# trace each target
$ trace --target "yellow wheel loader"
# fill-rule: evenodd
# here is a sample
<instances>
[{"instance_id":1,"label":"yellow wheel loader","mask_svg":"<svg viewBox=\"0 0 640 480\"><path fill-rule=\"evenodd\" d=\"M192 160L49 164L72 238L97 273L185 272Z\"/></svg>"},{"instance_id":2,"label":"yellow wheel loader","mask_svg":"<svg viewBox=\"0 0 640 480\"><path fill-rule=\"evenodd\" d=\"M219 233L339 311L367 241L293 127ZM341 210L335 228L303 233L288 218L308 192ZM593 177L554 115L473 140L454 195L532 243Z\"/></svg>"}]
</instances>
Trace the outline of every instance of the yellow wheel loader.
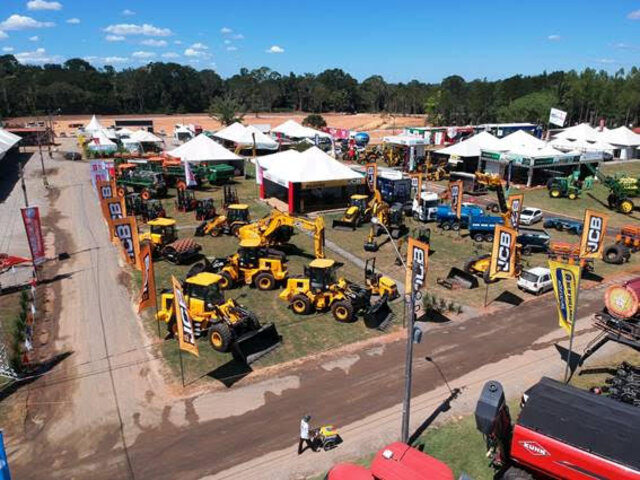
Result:
<instances>
[{"instance_id":1,"label":"yellow wheel loader","mask_svg":"<svg viewBox=\"0 0 640 480\"><path fill-rule=\"evenodd\" d=\"M287 302L294 313L301 315L330 310L335 320L342 323L354 322L358 314L362 314L366 326L383 330L389 326L393 318L393 314L388 304L388 299L384 295L374 304L371 300L372 292L370 288L357 285L343 278L336 279L336 270L338 266L334 260L328 259L315 259L305 269L303 278L289 278L285 289L280 293L279 298Z\"/></svg>"},{"instance_id":2,"label":"yellow wheel loader","mask_svg":"<svg viewBox=\"0 0 640 480\"><path fill-rule=\"evenodd\" d=\"M226 211L224 215L217 215L212 219L202 222L196 229L195 236L202 236L209 235L216 237L223 235L231 235L238 236L240 228L250 223L249 207L245 204L231 204L226 207Z\"/></svg>"},{"instance_id":3,"label":"yellow wheel loader","mask_svg":"<svg viewBox=\"0 0 640 480\"><path fill-rule=\"evenodd\" d=\"M464 265L463 269L467 274L476 275L483 278L484 282L488 284L497 282L499 279L495 278L491 278L490 274L491 254L483 254L478 256L470 258ZM516 276L519 276L522 267L521 262L521 252L522 248L520 244L516 244Z\"/></svg>"},{"instance_id":4,"label":"yellow wheel loader","mask_svg":"<svg viewBox=\"0 0 640 480\"><path fill-rule=\"evenodd\" d=\"M383 297L384 295L390 302L399 296L399 294L396 282L389 278L376 272L376 258L368 258L365 263L364 278L366 287L371 291L372 295Z\"/></svg>"},{"instance_id":5,"label":"yellow wheel loader","mask_svg":"<svg viewBox=\"0 0 640 480\"><path fill-rule=\"evenodd\" d=\"M142 233L139 237L140 242L148 241L152 245L154 255L161 257L175 264L184 264L198 256L202 247L190 238L178 239L175 219L160 217L147 222L150 231Z\"/></svg>"},{"instance_id":6,"label":"yellow wheel loader","mask_svg":"<svg viewBox=\"0 0 640 480\"><path fill-rule=\"evenodd\" d=\"M208 272L201 272L187 278L183 283L185 299L193 323L196 337L207 336L212 347L218 352L232 352L235 358L246 363L251 363L280 345L281 339L274 325L270 323L262 326L255 315L232 299L226 300L220 286L222 279L220 275ZM175 336L177 332L173 290L167 288L161 294L157 320L166 324L170 336Z\"/></svg>"}]
</instances>

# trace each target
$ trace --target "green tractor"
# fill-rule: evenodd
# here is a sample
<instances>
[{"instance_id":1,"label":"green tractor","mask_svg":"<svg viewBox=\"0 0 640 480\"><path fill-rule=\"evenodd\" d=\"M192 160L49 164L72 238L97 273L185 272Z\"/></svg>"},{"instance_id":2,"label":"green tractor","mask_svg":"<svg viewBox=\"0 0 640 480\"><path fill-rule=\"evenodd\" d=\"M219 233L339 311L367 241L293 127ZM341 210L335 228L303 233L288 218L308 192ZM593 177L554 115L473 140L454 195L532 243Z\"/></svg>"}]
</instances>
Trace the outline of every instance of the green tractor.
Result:
<instances>
[{"instance_id":1,"label":"green tractor","mask_svg":"<svg viewBox=\"0 0 640 480\"><path fill-rule=\"evenodd\" d=\"M142 200L147 200L164 196L167 192L167 187L163 177L160 173L153 172L148 170L139 170L136 165L130 164L122 164L117 167L116 182L116 192L119 197L124 198L127 194L132 192L139 193Z\"/></svg>"},{"instance_id":2,"label":"green tractor","mask_svg":"<svg viewBox=\"0 0 640 480\"><path fill-rule=\"evenodd\" d=\"M235 173L235 168L227 164L219 163L217 164L209 164L204 167L206 171L203 176L208 180L211 185L219 185L227 183L231 180Z\"/></svg>"},{"instance_id":3,"label":"green tractor","mask_svg":"<svg viewBox=\"0 0 640 480\"><path fill-rule=\"evenodd\" d=\"M601 181L603 185L609 189L609 194L607 198L608 207L612 210L616 210L621 213L626 214L631 214L635 207L633 198L640 197L640 177L626 176L622 175L610 176L602 173L593 166L589 165L587 166L597 178Z\"/></svg>"},{"instance_id":4,"label":"green tractor","mask_svg":"<svg viewBox=\"0 0 640 480\"><path fill-rule=\"evenodd\" d=\"M579 179L580 175L580 170L575 170L572 174L562 177L559 176L550 178L547 183L547 188L549 192L549 196L552 198L568 198L575 201L582 193L582 183Z\"/></svg>"}]
</instances>

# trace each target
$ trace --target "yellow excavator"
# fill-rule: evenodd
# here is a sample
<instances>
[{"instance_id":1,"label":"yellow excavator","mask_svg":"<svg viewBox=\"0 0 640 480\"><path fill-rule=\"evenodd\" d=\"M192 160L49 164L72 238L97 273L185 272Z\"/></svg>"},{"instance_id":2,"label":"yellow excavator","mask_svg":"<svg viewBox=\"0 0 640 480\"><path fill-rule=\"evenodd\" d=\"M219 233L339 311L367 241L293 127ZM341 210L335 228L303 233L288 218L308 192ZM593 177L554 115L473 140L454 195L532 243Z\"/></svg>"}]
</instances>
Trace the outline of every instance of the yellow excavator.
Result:
<instances>
[{"instance_id":1,"label":"yellow excavator","mask_svg":"<svg viewBox=\"0 0 640 480\"><path fill-rule=\"evenodd\" d=\"M507 200L507 195L504 189L502 180L499 175L476 172L475 177L476 183L486 186L488 190L496 192L498 203L490 203L487 205L487 209L494 213L498 213L504 220L504 225L510 228L513 228L511 213Z\"/></svg>"},{"instance_id":2,"label":"yellow excavator","mask_svg":"<svg viewBox=\"0 0 640 480\"><path fill-rule=\"evenodd\" d=\"M261 325L255 314L240 305L233 299L226 300L220 286L222 280L222 276L209 272L198 272L194 274L188 274L183 284L184 297L193 323L196 337L208 336L211 347L220 352L232 352L235 358L246 363L251 363L280 345L281 338L273 324ZM173 289L166 289L161 292L159 309L156 316L157 320L166 324L170 336L175 336L177 331Z\"/></svg>"},{"instance_id":3,"label":"yellow excavator","mask_svg":"<svg viewBox=\"0 0 640 480\"><path fill-rule=\"evenodd\" d=\"M201 236L210 235L217 238L223 234L237 236L240 228L250 223L249 207L245 204L231 204L226 207L225 214L215 216L213 219L202 222L196 229L195 236Z\"/></svg>"},{"instance_id":4,"label":"yellow excavator","mask_svg":"<svg viewBox=\"0 0 640 480\"><path fill-rule=\"evenodd\" d=\"M371 199L368 195L356 194L351 196L349 205L340 219L333 219L332 228L345 229L349 229L354 230L361 225L370 221L372 217L378 215L379 212L390 207L383 200L380 192L376 189Z\"/></svg>"}]
</instances>

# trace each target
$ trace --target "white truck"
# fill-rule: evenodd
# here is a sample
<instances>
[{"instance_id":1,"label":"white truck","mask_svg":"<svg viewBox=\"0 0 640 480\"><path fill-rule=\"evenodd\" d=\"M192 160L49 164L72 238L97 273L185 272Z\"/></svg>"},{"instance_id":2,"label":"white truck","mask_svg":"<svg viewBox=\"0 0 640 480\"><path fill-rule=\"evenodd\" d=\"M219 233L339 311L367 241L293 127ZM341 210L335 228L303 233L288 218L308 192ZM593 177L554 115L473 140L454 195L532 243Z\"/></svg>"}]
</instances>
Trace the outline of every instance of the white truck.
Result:
<instances>
[{"instance_id":1,"label":"white truck","mask_svg":"<svg viewBox=\"0 0 640 480\"><path fill-rule=\"evenodd\" d=\"M439 202L437 193L422 191L419 199L415 198L413 199L412 210L412 215L415 220L423 222L435 221L437 209Z\"/></svg>"}]
</instances>

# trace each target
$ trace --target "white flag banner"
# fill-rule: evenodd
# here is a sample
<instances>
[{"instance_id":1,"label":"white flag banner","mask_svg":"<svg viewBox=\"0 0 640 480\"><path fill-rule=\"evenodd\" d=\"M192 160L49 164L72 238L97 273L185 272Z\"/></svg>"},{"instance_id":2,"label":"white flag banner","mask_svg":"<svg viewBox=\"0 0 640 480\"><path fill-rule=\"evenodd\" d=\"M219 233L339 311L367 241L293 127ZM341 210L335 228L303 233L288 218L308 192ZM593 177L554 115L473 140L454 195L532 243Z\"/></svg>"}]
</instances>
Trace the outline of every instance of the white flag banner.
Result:
<instances>
[{"instance_id":1,"label":"white flag banner","mask_svg":"<svg viewBox=\"0 0 640 480\"><path fill-rule=\"evenodd\" d=\"M193 174L190 163L186 161L184 162L185 166L184 165L185 173L185 178L187 186L188 187L190 187L197 186L197 182L194 175Z\"/></svg>"},{"instance_id":2,"label":"white flag banner","mask_svg":"<svg viewBox=\"0 0 640 480\"><path fill-rule=\"evenodd\" d=\"M562 127L564 126L567 114L567 112L555 108L551 108L550 113L549 119L549 123Z\"/></svg>"}]
</instances>

